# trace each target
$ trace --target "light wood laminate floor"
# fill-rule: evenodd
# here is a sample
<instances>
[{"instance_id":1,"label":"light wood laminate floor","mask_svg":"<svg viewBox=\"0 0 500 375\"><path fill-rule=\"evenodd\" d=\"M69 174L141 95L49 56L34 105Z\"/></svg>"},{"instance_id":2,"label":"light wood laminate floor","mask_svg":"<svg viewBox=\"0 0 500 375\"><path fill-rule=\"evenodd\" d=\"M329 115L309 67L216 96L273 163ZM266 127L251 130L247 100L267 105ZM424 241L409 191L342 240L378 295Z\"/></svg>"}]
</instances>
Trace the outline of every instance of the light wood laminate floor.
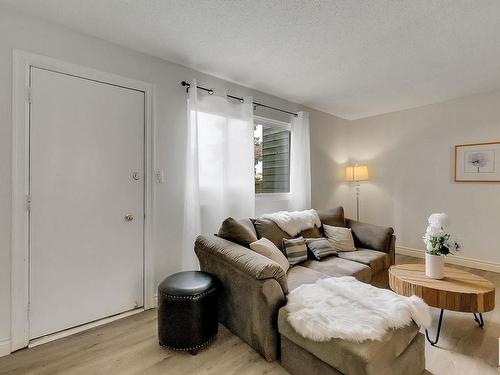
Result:
<instances>
[{"instance_id":1,"label":"light wood laminate floor","mask_svg":"<svg viewBox=\"0 0 500 375\"><path fill-rule=\"evenodd\" d=\"M151 310L146 312L122 319L97 328L33 348L21 350L0 359L0 374L59 374L84 375L104 374L108 375L121 374L142 374L146 375L167 374L181 375L186 374L254 375L267 374L272 375L289 374L276 362L268 363L252 349L221 325L217 340L209 347L195 356L185 353L171 352L158 346L156 334L156 310ZM426 342L426 366L428 374L440 375L479 374L483 375L498 374L498 339L500 335L500 308L493 312L484 314L486 323L484 329L480 329L474 322L471 314L445 312L440 341L437 347L432 347ZM496 287L500 287L500 274L465 268L492 281ZM408 263L423 262L420 259L397 255L397 263ZM438 310L433 309L434 323L437 326ZM434 334L435 325L430 331Z\"/></svg>"}]
</instances>

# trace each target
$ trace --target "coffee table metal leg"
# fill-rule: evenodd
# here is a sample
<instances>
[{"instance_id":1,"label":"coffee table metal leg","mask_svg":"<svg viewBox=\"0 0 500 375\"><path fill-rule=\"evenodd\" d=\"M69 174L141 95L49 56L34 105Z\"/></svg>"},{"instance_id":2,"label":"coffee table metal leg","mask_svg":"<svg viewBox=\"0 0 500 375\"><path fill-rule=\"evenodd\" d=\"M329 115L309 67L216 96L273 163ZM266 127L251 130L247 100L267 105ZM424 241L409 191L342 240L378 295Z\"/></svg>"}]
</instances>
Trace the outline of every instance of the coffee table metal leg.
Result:
<instances>
[{"instance_id":1,"label":"coffee table metal leg","mask_svg":"<svg viewBox=\"0 0 500 375\"><path fill-rule=\"evenodd\" d=\"M475 314L477 313L473 313L475 322L479 325L480 328L483 328L484 326L484 322L483 318L482 313L478 313L479 317Z\"/></svg>"},{"instance_id":2,"label":"coffee table metal leg","mask_svg":"<svg viewBox=\"0 0 500 375\"><path fill-rule=\"evenodd\" d=\"M433 346L435 346L437 343L438 342L441 328L444 310L445 309L441 309L438 325L437 332L435 340L431 340L429 337L428 330L426 329L425 331L428 342Z\"/></svg>"}]
</instances>

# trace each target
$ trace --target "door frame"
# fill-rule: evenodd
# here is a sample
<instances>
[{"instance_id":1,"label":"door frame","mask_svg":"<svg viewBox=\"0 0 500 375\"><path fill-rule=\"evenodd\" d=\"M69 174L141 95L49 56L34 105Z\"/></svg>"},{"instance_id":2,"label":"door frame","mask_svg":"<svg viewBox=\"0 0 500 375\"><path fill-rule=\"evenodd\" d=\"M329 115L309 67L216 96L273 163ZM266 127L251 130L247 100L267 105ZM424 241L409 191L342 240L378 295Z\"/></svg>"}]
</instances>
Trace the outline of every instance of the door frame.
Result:
<instances>
[{"instance_id":1,"label":"door frame","mask_svg":"<svg viewBox=\"0 0 500 375\"><path fill-rule=\"evenodd\" d=\"M28 196L29 190L29 153L30 149L29 138L29 104L31 100L29 73L32 66L96 81L142 91L145 96L145 121L144 158L145 162L144 181L143 275L144 289L144 309L153 308L155 304L154 269L154 254L152 232L154 225L154 209L155 193L154 189L155 151L155 127L153 106L154 88L152 84L93 69L25 51L13 49L12 113L12 240L11 259L12 263L11 276L11 352L29 346L29 234Z\"/></svg>"}]
</instances>

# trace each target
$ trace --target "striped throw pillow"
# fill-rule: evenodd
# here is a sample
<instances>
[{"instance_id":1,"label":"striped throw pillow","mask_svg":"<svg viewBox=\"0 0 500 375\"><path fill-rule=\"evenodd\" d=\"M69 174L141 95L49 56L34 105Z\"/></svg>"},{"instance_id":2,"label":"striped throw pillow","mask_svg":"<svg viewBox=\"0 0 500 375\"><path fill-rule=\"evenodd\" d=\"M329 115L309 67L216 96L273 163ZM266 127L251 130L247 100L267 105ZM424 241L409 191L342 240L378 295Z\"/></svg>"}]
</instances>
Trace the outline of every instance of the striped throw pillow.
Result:
<instances>
[{"instance_id":1,"label":"striped throw pillow","mask_svg":"<svg viewBox=\"0 0 500 375\"><path fill-rule=\"evenodd\" d=\"M306 260L307 260L307 248L305 240L302 236L294 239L283 239L283 248L290 265L295 265Z\"/></svg>"},{"instance_id":2,"label":"striped throw pillow","mask_svg":"<svg viewBox=\"0 0 500 375\"><path fill-rule=\"evenodd\" d=\"M306 238L305 240L308 248L311 252L316 260L322 259L328 256L337 254L337 252L330 242L325 238Z\"/></svg>"}]
</instances>

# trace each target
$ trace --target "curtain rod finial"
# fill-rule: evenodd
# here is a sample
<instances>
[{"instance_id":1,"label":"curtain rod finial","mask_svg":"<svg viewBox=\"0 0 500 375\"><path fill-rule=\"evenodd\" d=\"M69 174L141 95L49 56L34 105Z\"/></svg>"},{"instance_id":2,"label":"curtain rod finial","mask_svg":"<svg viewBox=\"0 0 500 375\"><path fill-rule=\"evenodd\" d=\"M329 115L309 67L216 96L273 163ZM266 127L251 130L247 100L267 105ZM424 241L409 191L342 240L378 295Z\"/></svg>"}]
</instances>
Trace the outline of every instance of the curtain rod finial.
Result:
<instances>
[{"instance_id":1,"label":"curtain rod finial","mask_svg":"<svg viewBox=\"0 0 500 375\"><path fill-rule=\"evenodd\" d=\"M186 87L186 91L187 93L189 92L190 84L188 82L184 81L182 81L181 84L184 87Z\"/></svg>"}]
</instances>

